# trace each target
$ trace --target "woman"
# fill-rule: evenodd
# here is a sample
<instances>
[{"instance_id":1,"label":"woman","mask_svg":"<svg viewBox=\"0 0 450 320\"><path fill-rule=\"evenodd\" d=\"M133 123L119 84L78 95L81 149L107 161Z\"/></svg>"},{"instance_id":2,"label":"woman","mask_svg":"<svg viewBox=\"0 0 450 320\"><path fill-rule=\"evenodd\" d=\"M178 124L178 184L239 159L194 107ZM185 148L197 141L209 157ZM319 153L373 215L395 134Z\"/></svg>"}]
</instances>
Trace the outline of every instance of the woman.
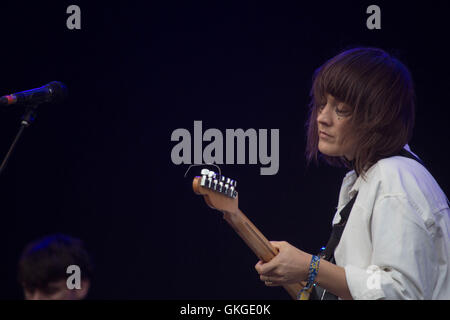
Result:
<instances>
[{"instance_id":1,"label":"woman","mask_svg":"<svg viewBox=\"0 0 450 320\"><path fill-rule=\"evenodd\" d=\"M350 169L343 180L339 197L338 209L333 220L333 233L342 225L341 237L334 235L336 247L329 243L332 262L327 261L323 256L306 253L285 242L271 242L279 251L278 255L268 263L259 262L254 266L267 286L275 286L302 281L307 282L308 292L316 285L342 299L450 299L450 211L447 198L435 180L412 152L407 144L411 138L414 122L414 91L410 73L402 63L382 50L375 48L357 48L343 52L329 60L314 73L309 118L307 124L307 146L306 151L308 162L317 161L318 153L330 165L343 165ZM350 215L344 219L345 209Z\"/></svg>"}]
</instances>

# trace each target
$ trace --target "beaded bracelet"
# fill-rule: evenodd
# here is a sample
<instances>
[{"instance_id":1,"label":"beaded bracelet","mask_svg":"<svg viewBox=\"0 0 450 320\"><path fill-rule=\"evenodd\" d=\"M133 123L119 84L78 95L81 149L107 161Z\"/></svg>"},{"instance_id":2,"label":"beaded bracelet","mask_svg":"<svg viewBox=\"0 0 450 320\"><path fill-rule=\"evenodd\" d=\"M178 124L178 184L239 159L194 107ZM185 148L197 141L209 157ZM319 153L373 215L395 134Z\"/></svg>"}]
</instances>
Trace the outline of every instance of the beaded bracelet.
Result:
<instances>
[{"instance_id":1,"label":"beaded bracelet","mask_svg":"<svg viewBox=\"0 0 450 320\"><path fill-rule=\"evenodd\" d=\"M303 300L305 297L303 295L306 291L310 292L312 288L313 285L315 285L314 281L317 275L319 269L320 257L320 256L313 255L310 263L308 276L307 281L307 285L299 292L297 296L297 300Z\"/></svg>"}]
</instances>

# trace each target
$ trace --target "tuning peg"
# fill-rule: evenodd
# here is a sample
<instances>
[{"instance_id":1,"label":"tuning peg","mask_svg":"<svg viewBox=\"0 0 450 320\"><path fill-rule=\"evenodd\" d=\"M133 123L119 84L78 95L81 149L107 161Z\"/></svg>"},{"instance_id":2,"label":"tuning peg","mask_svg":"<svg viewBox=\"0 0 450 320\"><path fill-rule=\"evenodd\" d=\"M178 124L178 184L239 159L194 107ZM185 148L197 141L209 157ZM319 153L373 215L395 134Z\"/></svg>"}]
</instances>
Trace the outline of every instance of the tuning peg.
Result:
<instances>
[{"instance_id":1,"label":"tuning peg","mask_svg":"<svg viewBox=\"0 0 450 320\"><path fill-rule=\"evenodd\" d=\"M226 182L223 186L222 191L224 194L228 196L229 194L229 184L226 184Z\"/></svg>"},{"instance_id":2,"label":"tuning peg","mask_svg":"<svg viewBox=\"0 0 450 320\"><path fill-rule=\"evenodd\" d=\"M218 184L218 188L216 190L220 192L223 192L223 185L224 185L222 181L221 180Z\"/></svg>"},{"instance_id":3,"label":"tuning peg","mask_svg":"<svg viewBox=\"0 0 450 320\"><path fill-rule=\"evenodd\" d=\"M212 189L213 188L215 190L219 189L218 188L219 180L217 179L213 179Z\"/></svg>"},{"instance_id":4,"label":"tuning peg","mask_svg":"<svg viewBox=\"0 0 450 320\"><path fill-rule=\"evenodd\" d=\"M236 180L231 179L216 173L213 171L206 169L201 169L201 178L200 185L207 188L220 192L231 198L236 198L237 194L236 187Z\"/></svg>"},{"instance_id":5,"label":"tuning peg","mask_svg":"<svg viewBox=\"0 0 450 320\"><path fill-rule=\"evenodd\" d=\"M217 174L213 171L209 171L208 174L207 178L205 183L208 188L212 188L213 186L214 179L216 175Z\"/></svg>"},{"instance_id":6,"label":"tuning peg","mask_svg":"<svg viewBox=\"0 0 450 320\"><path fill-rule=\"evenodd\" d=\"M200 184L201 186L205 186L206 182L209 172L209 170L207 169L202 169L201 172L201 177Z\"/></svg>"},{"instance_id":7,"label":"tuning peg","mask_svg":"<svg viewBox=\"0 0 450 320\"><path fill-rule=\"evenodd\" d=\"M216 190L220 192L224 191L223 190L223 187L225 179L225 177L223 176L219 176L218 179L218 186Z\"/></svg>"}]
</instances>

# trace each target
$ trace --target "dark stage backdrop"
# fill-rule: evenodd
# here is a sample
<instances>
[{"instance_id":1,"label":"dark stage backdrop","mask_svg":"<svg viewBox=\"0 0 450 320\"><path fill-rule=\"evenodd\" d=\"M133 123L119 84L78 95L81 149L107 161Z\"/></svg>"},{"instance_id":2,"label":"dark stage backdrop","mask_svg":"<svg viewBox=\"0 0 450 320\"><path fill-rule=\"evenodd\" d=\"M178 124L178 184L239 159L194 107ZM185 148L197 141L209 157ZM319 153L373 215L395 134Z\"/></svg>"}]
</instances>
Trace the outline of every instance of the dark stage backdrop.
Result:
<instances>
[{"instance_id":1,"label":"dark stage backdrop","mask_svg":"<svg viewBox=\"0 0 450 320\"><path fill-rule=\"evenodd\" d=\"M312 75L316 68L343 49L353 46L376 46L391 52L409 67L415 81L418 103L416 128L410 147L424 160L446 194L450 183L447 152L449 135L449 1L405 1L377 2L381 10L381 30L368 30L366 8L374 1L267 2L165 1L68 1L40 2L2 1L0 8L1 61L0 95L38 87L54 80L65 82L69 90L69 98L60 105L42 105L34 124L26 130L6 170L0 177L1 299L23 299L16 278L16 264L25 243L47 234L61 232L83 239L95 262L95 273L90 299L289 299L283 288L265 288L254 269L257 259L217 212L209 209L191 190L191 178L201 170L193 167L187 178L183 177L188 165L175 165L171 158L173 131L182 127L194 135L194 121L202 121L203 129L216 128L225 134L226 129L279 129L279 169L277 175L260 175L260 164L228 164L220 165L223 173L238 180L240 207L270 240L285 240L310 253L316 252L327 241L345 170L321 165L307 167L304 160L305 140L304 127ZM18 128L22 108L0 114L0 151L3 158ZM68 30L66 7L75 3L81 8L81 30Z\"/></svg>"}]
</instances>

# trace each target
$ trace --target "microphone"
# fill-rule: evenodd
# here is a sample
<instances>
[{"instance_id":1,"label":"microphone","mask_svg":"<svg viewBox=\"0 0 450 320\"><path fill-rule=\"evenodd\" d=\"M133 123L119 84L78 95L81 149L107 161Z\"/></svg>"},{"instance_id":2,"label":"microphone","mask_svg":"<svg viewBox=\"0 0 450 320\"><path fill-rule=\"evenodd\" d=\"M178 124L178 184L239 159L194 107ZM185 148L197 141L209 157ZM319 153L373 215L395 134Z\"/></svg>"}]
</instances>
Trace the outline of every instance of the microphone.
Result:
<instances>
[{"instance_id":1,"label":"microphone","mask_svg":"<svg viewBox=\"0 0 450 320\"><path fill-rule=\"evenodd\" d=\"M66 86L62 83L57 81L53 81L42 87L20 92L7 95L0 97L0 106L19 105L37 105L42 103L53 102L59 102L63 100L67 95L67 90Z\"/></svg>"}]
</instances>

